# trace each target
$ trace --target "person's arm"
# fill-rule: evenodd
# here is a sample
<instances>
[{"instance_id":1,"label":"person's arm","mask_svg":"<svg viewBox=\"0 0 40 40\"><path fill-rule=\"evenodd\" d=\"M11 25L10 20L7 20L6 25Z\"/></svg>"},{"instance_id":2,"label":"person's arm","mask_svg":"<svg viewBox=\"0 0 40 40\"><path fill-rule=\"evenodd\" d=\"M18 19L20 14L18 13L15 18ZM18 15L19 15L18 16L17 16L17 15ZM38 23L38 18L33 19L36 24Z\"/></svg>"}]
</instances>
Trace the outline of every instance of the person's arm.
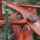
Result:
<instances>
[{"instance_id":1,"label":"person's arm","mask_svg":"<svg viewBox=\"0 0 40 40\"><path fill-rule=\"evenodd\" d=\"M38 35L40 36L40 23L38 22L35 23L31 25L31 29Z\"/></svg>"}]
</instances>

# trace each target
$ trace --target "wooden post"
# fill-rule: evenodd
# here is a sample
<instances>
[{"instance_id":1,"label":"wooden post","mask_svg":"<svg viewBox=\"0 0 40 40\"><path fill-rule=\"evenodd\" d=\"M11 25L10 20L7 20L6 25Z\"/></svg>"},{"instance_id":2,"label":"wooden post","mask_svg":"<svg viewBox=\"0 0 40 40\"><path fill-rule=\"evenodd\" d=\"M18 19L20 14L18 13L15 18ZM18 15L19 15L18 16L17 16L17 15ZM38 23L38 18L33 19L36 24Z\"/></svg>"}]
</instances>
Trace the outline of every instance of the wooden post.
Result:
<instances>
[{"instance_id":1,"label":"wooden post","mask_svg":"<svg viewBox=\"0 0 40 40\"><path fill-rule=\"evenodd\" d=\"M0 16L2 16L2 0L0 0Z\"/></svg>"}]
</instances>

